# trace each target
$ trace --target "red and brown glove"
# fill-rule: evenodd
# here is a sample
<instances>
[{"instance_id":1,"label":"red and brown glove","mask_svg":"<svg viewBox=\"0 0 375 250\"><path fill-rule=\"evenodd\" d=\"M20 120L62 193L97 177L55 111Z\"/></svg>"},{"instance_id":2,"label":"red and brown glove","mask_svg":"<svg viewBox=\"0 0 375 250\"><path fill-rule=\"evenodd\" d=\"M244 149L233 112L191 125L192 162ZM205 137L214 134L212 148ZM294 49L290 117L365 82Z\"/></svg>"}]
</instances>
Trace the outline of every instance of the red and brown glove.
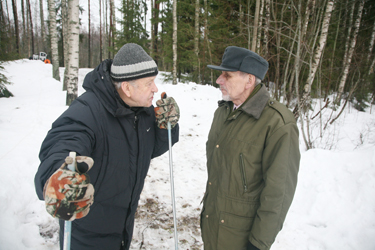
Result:
<instances>
[{"instance_id":1,"label":"red and brown glove","mask_svg":"<svg viewBox=\"0 0 375 250\"><path fill-rule=\"evenodd\" d=\"M73 157L68 156L62 165L48 180L44 187L44 196L47 212L53 216L60 219L72 221L76 219L79 219L87 215L93 202L94 196L94 188L90 181L89 176L85 173L92 168L94 162L92 158L84 156L76 156L76 172L67 169L67 165L73 163Z\"/></svg>"},{"instance_id":2,"label":"red and brown glove","mask_svg":"<svg viewBox=\"0 0 375 250\"><path fill-rule=\"evenodd\" d=\"M161 95L161 99L156 102L157 107L155 107L155 114L159 128L163 129L167 129L167 124L169 120L172 129L176 124L177 124L180 116L180 111L178 106L175 100L171 97L167 97L166 93L164 91Z\"/></svg>"}]
</instances>

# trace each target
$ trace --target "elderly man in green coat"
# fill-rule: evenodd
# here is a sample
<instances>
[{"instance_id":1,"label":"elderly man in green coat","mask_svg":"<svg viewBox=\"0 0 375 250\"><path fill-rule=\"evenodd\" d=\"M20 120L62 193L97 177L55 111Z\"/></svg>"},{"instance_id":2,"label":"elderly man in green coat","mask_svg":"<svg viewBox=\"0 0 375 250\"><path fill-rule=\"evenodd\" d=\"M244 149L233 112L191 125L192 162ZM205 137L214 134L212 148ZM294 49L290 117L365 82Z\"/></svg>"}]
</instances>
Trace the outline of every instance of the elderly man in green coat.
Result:
<instances>
[{"instance_id":1,"label":"elderly man in green coat","mask_svg":"<svg viewBox=\"0 0 375 250\"><path fill-rule=\"evenodd\" d=\"M257 54L247 49L233 46L228 46L225 51L220 66L207 65L209 68L222 71L216 82L220 85L223 99L215 112L206 147L208 177L201 216L201 231L205 250L263 250L270 249L278 233L281 229L295 192L300 159L299 144L299 135L294 116L285 106L271 98L265 86L261 83L268 69L268 62Z\"/></svg>"}]
</instances>

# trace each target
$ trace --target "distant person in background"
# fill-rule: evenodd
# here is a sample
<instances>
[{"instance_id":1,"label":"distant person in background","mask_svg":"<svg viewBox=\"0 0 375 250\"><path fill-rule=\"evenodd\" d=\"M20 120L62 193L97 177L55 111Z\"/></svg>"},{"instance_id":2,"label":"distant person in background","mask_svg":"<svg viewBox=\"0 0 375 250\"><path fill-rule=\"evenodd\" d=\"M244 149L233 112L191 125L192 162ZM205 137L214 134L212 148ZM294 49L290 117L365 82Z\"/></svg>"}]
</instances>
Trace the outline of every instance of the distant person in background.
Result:
<instances>
[{"instance_id":1,"label":"distant person in background","mask_svg":"<svg viewBox=\"0 0 375 250\"><path fill-rule=\"evenodd\" d=\"M149 167L151 159L164 153L169 149L167 123L171 123L172 144L177 143L179 136L179 109L174 99L170 97L158 100L155 110L151 103L158 89L154 83L158 71L156 63L139 45L130 43L123 46L114 57L113 61L109 59L104 61L91 72L86 75L83 85L86 92L76 99L66 111L54 122L41 147L39 158L41 163L35 177L35 186L38 197L45 201L47 211L53 216L60 219L60 248L63 249L64 220L72 220L71 250L116 250L129 249L133 232L135 214L140 196ZM77 153L77 167L76 172L69 171L66 166L72 162L72 158L68 157L70 150Z\"/></svg>"},{"instance_id":2,"label":"distant person in background","mask_svg":"<svg viewBox=\"0 0 375 250\"><path fill-rule=\"evenodd\" d=\"M278 233L281 229L295 192L300 159L298 132L295 119L292 113L283 105L271 98L265 86L261 83L268 69L268 62L257 54L247 49L233 46L228 46L225 51L220 66L207 65L210 69L223 71L216 81L220 86L223 100L219 102L219 106L215 112L206 147L208 177L201 216L201 231L205 250L263 250L270 249Z\"/></svg>"}]
</instances>

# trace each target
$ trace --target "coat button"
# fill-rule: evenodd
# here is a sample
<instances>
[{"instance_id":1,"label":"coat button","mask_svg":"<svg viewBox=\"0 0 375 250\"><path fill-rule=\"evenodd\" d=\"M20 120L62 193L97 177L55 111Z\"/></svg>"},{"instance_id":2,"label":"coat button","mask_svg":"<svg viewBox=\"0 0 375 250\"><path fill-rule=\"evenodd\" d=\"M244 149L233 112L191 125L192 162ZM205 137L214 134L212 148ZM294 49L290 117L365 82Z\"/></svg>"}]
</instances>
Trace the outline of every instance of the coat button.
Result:
<instances>
[{"instance_id":1,"label":"coat button","mask_svg":"<svg viewBox=\"0 0 375 250\"><path fill-rule=\"evenodd\" d=\"M224 223L224 220L221 220L221 223Z\"/></svg>"},{"instance_id":2,"label":"coat button","mask_svg":"<svg viewBox=\"0 0 375 250\"><path fill-rule=\"evenodd\" d=\"M216 148L219 148L219 145L216 145Z\"/></svg>"},{"instance_id":3,"label":"coat button","mask_svg":"<svg viewBox=\"0 0 375 250\"><path fill-rule=\"evenodd\" d=\"M210 217L208 216L210 215L206 215L206 218Z\"/></svg>"},{"instance_id":4,"label":"coat button","mask_svg":"<svg viewBox=\"0 0 375 250\"><path fill-rule=\"evenodd\" d=\"M210 185L213 183L209 182L209 186Z\"/></svg>"},{"instance_id":5,"label":"coat button","mask_svg":"<svg viewBox=\"0 0 375 250\"><path fill-rule=\"evenodd\" d=\"M272 101L271 100L270 105L273 105L274 103L274 101Z\"/></svg>"}]
</instances>

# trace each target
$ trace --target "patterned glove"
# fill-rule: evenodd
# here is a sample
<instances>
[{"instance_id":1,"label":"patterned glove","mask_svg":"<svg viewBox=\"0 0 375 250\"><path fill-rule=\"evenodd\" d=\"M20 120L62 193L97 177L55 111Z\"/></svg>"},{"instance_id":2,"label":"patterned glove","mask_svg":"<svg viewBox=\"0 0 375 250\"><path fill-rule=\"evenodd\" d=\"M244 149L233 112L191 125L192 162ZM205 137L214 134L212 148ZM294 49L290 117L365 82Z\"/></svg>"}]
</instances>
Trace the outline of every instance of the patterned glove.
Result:
<instances>
[{"instance_id":1,"label":"patterned glove","mask_svg":"<svg viewBox=\"0 0 375 250\"><path fill-rule=\"evenodd\" d=\"M91 169L94 162L92 158L84 156L77 156L76 173L67 169L67 165L73 163L73 158L68 156L62 165L48 180L44 187L44 196L47 212L53 216L62 219L71 221L82 218L88 214L90 207L93 203L94 193L94 188L90 181L89 176L84 173Z\"/></svg>"},{"instance_id":2,"label":"patterned glove","mask_svg":"<svg viewBox=\"0 0 375 250\"><path fill-rule=\"evenodd\" d=\"M169 120L172 129L176 124L177 124L180 116L180 111L178 106L174 99L171 97L167 97L166 93L164 91L161 95L161 99L156 102L157 107L154 109L158 125L159 128L163 129L167 129L167 124Z\"/></svg>"}]
</instances>

